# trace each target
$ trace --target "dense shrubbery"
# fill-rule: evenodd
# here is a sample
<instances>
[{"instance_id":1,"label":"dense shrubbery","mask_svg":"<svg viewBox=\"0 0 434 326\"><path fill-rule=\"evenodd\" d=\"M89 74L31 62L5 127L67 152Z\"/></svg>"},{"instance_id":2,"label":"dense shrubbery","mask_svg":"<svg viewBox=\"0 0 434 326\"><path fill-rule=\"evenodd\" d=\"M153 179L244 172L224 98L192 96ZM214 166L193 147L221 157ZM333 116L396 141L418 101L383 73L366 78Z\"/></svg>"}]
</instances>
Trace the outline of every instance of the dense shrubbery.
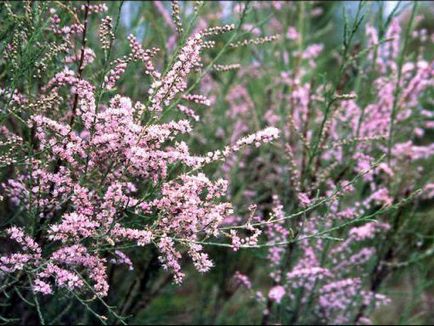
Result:
<instances>
[{"instance_id":1,"label":"dense shrubbery","mask_svg":"<svg viewBox=\"0 0 434 326\"><path fill-rule=\"evenodd\" d=\"M2 246L0 258L1 320L5 323L147 323L362 324L376 322L432 322L431 302L433 211L434 184L432 179L433 77L433 8L423 3L399 4L387 13L383 3L263 2L34 2L1 2L0 49L0 155ZM413 296L413 302L404 301L408 309L390 317L378 317L375 312L399 309L401 297L393 294L397 289ZM410 286L398 285L410 276Z\"/></svg>"}]
</instances>

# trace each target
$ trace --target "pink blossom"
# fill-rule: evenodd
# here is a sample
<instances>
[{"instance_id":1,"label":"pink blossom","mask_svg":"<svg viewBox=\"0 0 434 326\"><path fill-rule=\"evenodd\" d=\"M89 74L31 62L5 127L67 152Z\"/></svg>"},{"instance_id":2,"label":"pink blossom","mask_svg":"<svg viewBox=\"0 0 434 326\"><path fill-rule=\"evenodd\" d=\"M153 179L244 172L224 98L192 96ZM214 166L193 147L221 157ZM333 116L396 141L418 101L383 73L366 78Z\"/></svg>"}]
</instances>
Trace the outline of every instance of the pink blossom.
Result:
<instances>
[{"instance_id":1,"label":"pink blossom","mask_svg":"<svg viewBox=\"0 0 434 326\"><path fill-rule=\"evenodd\" d=\"M285 294L285 288L279 285L278 286L274 286L274 287L270 289L268 296L271 300L279 304L284 296Z\"/></svg>"}]
</instances>

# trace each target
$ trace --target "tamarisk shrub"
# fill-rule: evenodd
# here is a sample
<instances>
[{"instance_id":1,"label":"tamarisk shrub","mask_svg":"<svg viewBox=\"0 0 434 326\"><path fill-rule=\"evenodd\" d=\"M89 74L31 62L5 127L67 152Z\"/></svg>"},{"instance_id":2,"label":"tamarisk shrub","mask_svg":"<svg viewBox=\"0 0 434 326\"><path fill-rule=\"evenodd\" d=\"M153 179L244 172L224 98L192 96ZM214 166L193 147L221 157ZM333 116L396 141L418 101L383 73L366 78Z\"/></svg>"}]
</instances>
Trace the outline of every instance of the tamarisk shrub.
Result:
<instances>
[{"instance_id":1,"label":"tamarisk shrub","mask_svg":"<svg viewBox=\"0 0 434 326\"><path fill-rule=\"evenodd\" d=\"M130 323L249 324L358 324L408 322L430 323L430 261L434 252L432 213L433 114L432 7L427 3L400 2L391 10L382 2L240 2L169 1L63 2L25 1L0 3L0 223L0 318L3 323L44 324L121 324Z\"/></svg>"},{"instance_id":2,"label":"tamarisk shrub","mask_svg":"<svg viewBox=\"0 0 434 326\"><path fill-rule=\"evenodd\" d=\"M368 323L375 309L391 303L391 297L384 295L382 287L400 266L409 266L408 262L431 257L430 240L415 246L417 236L409 238L411 223L416 223L414 213L422 202L430 198L430 184L433 149L432 140L423 136L430 132L434 65L427 47L426 32L420 33L422 22L417 6L411 6L399 15L390 14L385 23L374 28L373 20L365 22L368 6L375 9L373 4L359 4L352 23L345 22L343 49L327 57L324 45L311 35L326 33L326 29L315 30L314 22L317 12L314 3L295 3L273 2L254 6L259 21L270 14L272 18L263 31L269 35L281 35L277 46L251 47L259 63L243 62L225 96L226 103L231 107L226 115L225 128L216 128L215 133L220 137L237 139L253 127L259 128L264 124L280 128L282 136L274 145L271 154L248 151L232 156L223 167L221 175L232 175L230 189L237 212L253 202L257 204L256 219L246 221L239 215L228 221L234 247L238 252L241 234L255 228L264 231L257 244L263 248L264 260L268 262L268 283L257 269L234 263L234 281L246 288L262 310L261 323L341 324ZM262 98L257 97L256 89L263 89ZM424 214L419 223L427 223ZM217 89L215 97L223 97ZM330 72L331 64L338 68ZM297 22L290 18L303 17ZM416 48L410 51L411 42Z\"/></svg>"},{"instance_id":3,"label":"tamarisk shrub","mask_svg":"<svg viewBox=\"0 0 434 326\"><path fill-rule=\"evenodd\" d=\"M279 131L271 127L240 139L224 148L200 155L191 152L187 141L193 132L192 120L200 120L190 104L210 106L212 102L204 96L190 93L189 80L200 77L202 62L201 56L207 31L197 31L190 35L183 34L179 14L179 3L174 6L177 31L185 37L173 54L173 62L166 67L156 67L158 49L145 49L133 35L128 36L129 53L114 60L117 26L116 19L106 16L107 6L103 4L56 4L27 2L23 11L19 5L3 4L14 30L13 38L6 48L2 61L7 83L2 91L1 126L2 147L13 149L2 153L2 169L6 169L5 180L1 185L2 197L12 213L4 219L3 229L7 245L2 248L0 268L4 294L17 289L20 299L35 301L40 323L45 323L39 302L41 295L51 295L62 290L74 296L89 309L84 297L103 299L112 288L107 267L121 263L133 271L135 258L129 256L128 247L155 246L161 266L172 275L175 283L181 283L185 276L182 266L182 259L188 255L198 272L208 272L214 265L201 243L202 239L224 235L219 228L226 217L232 214L231 204L225 200L227 180L213 178L201 171L204 167L250 145L259 146L277 139ZM131 62L140 63L148 83L143 83L141 101L136 101L120 93L120 81ZM96 23L100 24L99 49L89 48L89 31ZM44 59L22 65L31 46L36 46ZM103 60L102 72L92 76L90 70L93 63ZM111 315L123 323L123 318L105 304ZM25 75L37 68L36 74L20 79L20 70ZM108 318L91 310L101 323ZM170 118L172 108L178 108L181 113ZM15 318L12 308L4 320ZM41 41L51 42L47 48ZM233 30L225 27L220 33ZM54 43L60 49L52 51Z\"/></svg>"}]
</instances>

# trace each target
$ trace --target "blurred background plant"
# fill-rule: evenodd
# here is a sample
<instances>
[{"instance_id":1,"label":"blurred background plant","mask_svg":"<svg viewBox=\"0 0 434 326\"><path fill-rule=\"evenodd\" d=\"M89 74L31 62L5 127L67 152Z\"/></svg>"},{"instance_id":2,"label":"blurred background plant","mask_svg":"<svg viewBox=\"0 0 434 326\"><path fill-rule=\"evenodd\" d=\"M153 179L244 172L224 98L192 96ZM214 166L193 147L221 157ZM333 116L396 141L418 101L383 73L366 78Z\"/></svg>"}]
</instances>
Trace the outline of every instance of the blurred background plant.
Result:
<instances>
[{"instance_id":1,"label":"blurred background plant","mask_svg":"<svg viewBox=\"0 0 434 326\"><path fill-rule=\"evenodd\" d=\"M145 126L188 118L194 130L180 137L197 156L237 144L241 138L270 126L280 129L280 138L267 146L248 146L226 155L223 165L212 162L201 169L211 180L228 179L227 200L234 208L217 227L225 238L201 241L214 265L207 273L199 274L187 259L180 259L185 279L181 285L174 284L171 274L161 269L156 246L125 248L135 270L112 264L107 271L110 288L106 299L82 298L74 292L56 291L50 296L28 293L28 286L10 288L2 275L2 321L8 323L44 321L48 323L221 324L346 324L356 323L429 324L433 322L433 244L434 225L433 194L433 105L434 7L432 2L359 1L181 2L90 2L5 2L0 4L0 37L2 53L0 73L1 117L3 129L1 182L5 182L15 176L34 147L32 129L23 127L32 115L47 111L56 119L63 120L57 113L66 107L53 92L37 97L46 84L70 62L81 80L81 74L94 85L99 103L108 103L117 93L149 106L149 90L156 80L147 62L145 76L142 61L129 59L134 46L128 35L132 34L163 76L167 75L191 35L205 31L201 63L194 67L187 88L176 94L170 105L163 103L163 114L144 113ZM10 204L11 195L2 187L1 223L4 231L19 220L26 224L30 217L25 208ZM177 106L185 90L199 96L186 105ZM133 181L145 195L149 188L140 174ZM58 17L58 28L70 28L53 34L53 16ZM170 171L175 174L188 171L175 164ZM4 234L5 253L13 246ZM87 20L85 39L80 27ZM20 284L23 280L18 276L11 281ZM101 92L103 85L112 85ZM93 50L85 55L84 48Z\"/></svg>"}]
</instances>

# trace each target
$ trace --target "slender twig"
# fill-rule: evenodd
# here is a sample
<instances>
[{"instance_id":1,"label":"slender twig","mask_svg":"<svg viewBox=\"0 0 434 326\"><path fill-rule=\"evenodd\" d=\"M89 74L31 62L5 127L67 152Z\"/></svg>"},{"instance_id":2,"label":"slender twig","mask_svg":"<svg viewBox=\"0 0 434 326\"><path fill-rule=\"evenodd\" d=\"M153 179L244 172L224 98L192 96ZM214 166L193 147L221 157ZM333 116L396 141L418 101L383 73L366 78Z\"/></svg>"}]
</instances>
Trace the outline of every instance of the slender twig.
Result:
<instances>
[{"instance_id":1,"label":"slender twig","mask_svg":"<svg viewBox=\"0 0 434 326\"><path fill-rule=\"evenodd\" d=\"M82 42L80 58L78 69L78 77L81 81L83 71L84 69L84 64L83 66L84 60L85 50L87 39L86 37L88 25L88 18L90 2L91 1L87 0L87 2L85 6L84 19L84 23L83 21L84 27L82 37ZM78 103L78 98L79 96L77 92L74 97L74 99L72 109L72 115L70 121L70 125L73 126L76 115L76 111Z\"/></svg>"},{"instance_id":2,"label":"slender twig","mask_svg":"<svg viewBox=\"0 0 434 326\"><path fill-rule=\"evenodd\" d=\"M397 62L398 70L397 78L395 84L393 104L390 119L390 124L388 142L388 149L387 154L388 164L390 164L391 156L391 152L393 140L396 115L398 110L398 105L399 99L402 89L400 86L402 75L402 69L404 62L407 49L408 42L413 23L415 18L419 2L415 1L412 10L410 20L407 26L404 38L404 44L400 54L398 58L398 64Z\"/></svg>"},{"instance_id":3,"label":"slender twig","mask_svg":"<svg viewBox=\"0 0 434 326\"><path fill-rule=\"evenodd\" d=\"M41 325L45 325L45 323L41 310L39 302L37 298L37 296L33 288L33 284L31 279L29 275L28 277L29 283L31 284L32 288L33 299L35 304L38 315Z\"/></svg>"}]
</instances>

